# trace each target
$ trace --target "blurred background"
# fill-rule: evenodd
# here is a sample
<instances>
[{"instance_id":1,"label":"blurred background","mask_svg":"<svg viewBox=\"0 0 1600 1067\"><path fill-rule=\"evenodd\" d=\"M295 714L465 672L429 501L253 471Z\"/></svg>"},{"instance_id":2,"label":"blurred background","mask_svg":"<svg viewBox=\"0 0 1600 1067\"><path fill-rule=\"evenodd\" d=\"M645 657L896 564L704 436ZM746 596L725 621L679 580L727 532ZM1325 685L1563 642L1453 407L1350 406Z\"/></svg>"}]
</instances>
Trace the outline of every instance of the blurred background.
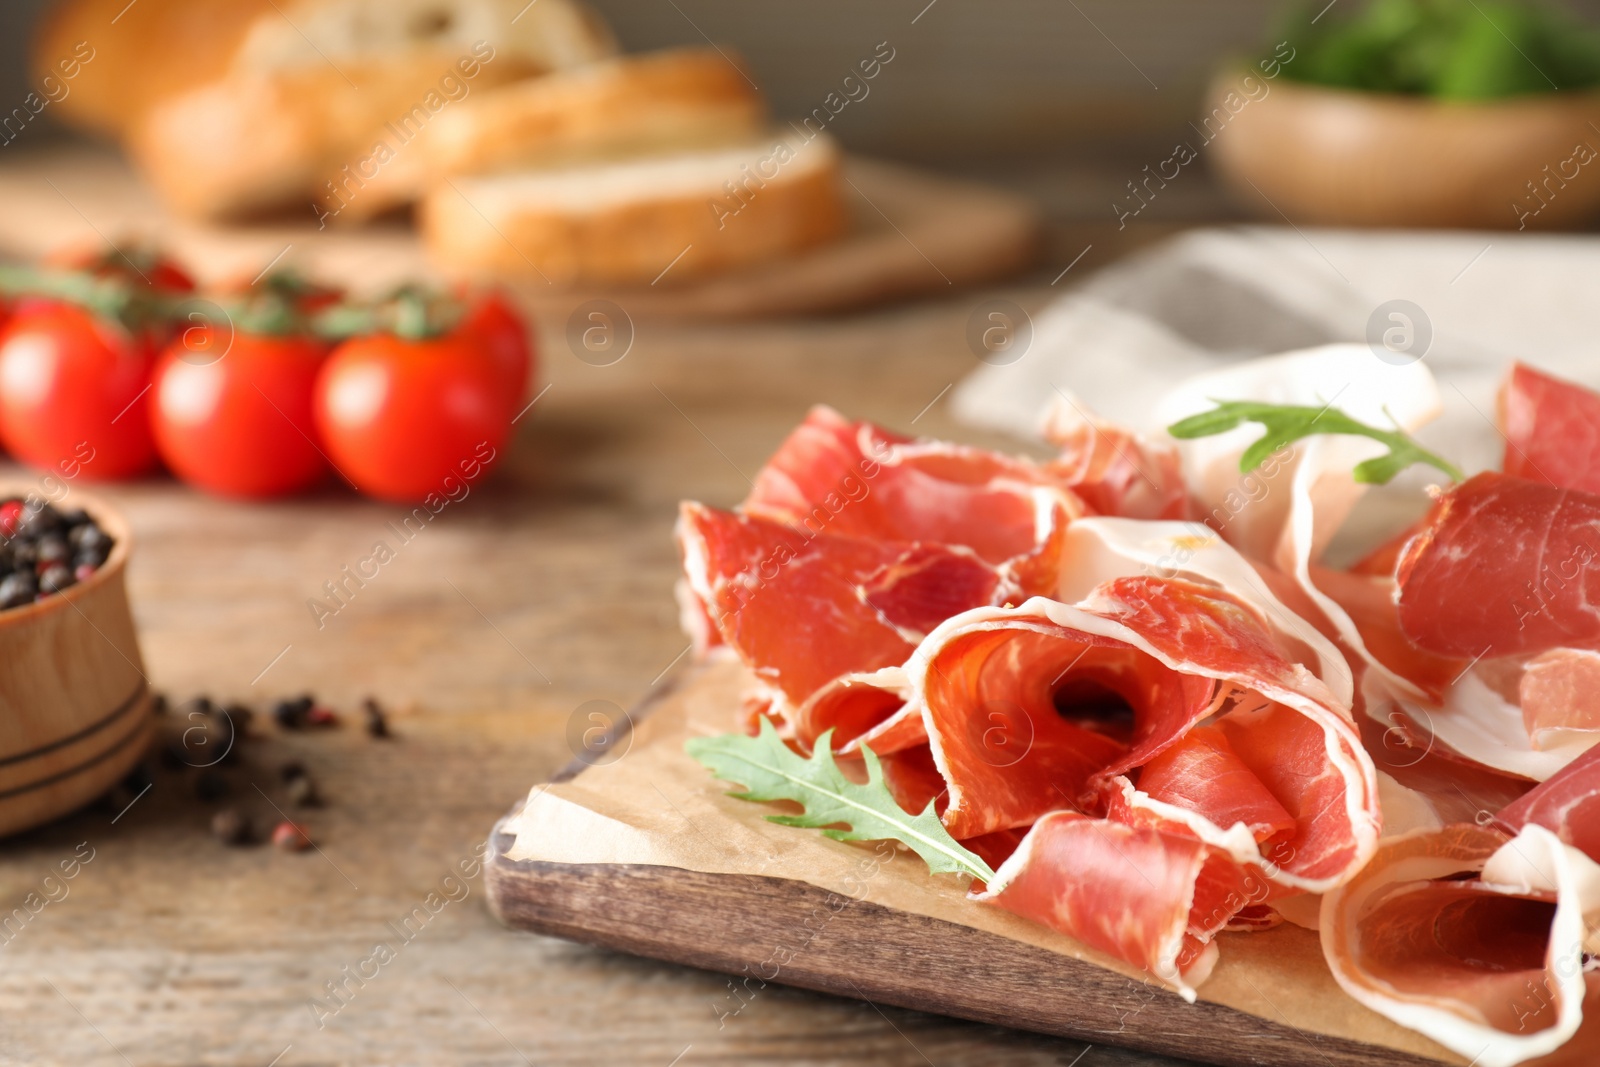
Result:
<instances>
[{"instance_id":1,"label":"blurred background","mask_svg":"<svg viewBox=\"0 0 1600 1067\"><path fill-rule=\"evenodd\" d=\"M1130 163L1137 169L1187 131L1219 62L1258 51L1292 7L1280 0L1108 0L995 0L982 4L950 0L865 4L827 0L802 5L730 0L593 0L626 51L637 52L715 41L735 47L747 58L778 116L805 114L855 64L864 48L884 39L906 44L894 63L892 75L873 86L873 106L846 109L832 130L849 149L984 176L1022 186L1043 202L1052 218L1100 221L1110 216L1105 202L1122 190ZM28 49L46 0L13 0L0 8L0 99L20 100L28 90ZM1156 203L1145 220L1211 219L1234 210L1206 176ZM1573 0L1565 6L1589 19L1600 17L1600 0ZM61 133L61 125L47 116L28 142ZM1356 4L1342 0L1332 14Z\"/></svg>"}]
</instances>

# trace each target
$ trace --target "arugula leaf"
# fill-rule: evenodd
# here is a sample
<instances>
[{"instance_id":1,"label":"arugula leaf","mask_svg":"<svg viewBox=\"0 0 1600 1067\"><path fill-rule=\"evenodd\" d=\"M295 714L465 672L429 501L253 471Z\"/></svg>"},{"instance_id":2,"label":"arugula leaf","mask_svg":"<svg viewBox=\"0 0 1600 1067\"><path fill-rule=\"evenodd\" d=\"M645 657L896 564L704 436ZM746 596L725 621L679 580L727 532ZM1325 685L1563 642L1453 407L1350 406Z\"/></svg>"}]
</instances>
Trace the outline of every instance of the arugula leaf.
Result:
<instances>
[{"instance_id":1,"label":"arugula leaf","mask_svg":"<svg viewBox=\"0 0 1600 1067\"><path fill-rule=\"evenodd\" d=\"M759 737L735 733L691 739L685 745L687 752L720 779L745 785L745 791L729 793L736 798L757 802L786 800L798 803L806 810L801 815L769 815L767 820L786 826L821 828L824 835L839 841L895 840L909 847L927 862L931 873L964 873L987 883L994 879L994 871L980 858L951 837L936 814L932 801L920 815L908 815L896 802L886 786L878 756L869 749L863 749L869 781L855 784L843 775L831 754L831 729L818 738L810 760L800 756L787 747L769 721L763 718Z\"/></svg>"},{"instance_id":2,"label":"arugula leaf","mask_svg":"<svg viewBox=\"0 0 1600 1067\"><path fill-rule=\"evenodd\" d=\"M1362 5L1333 5L1320 1L1298 4L1273 38L1294 46L1287 60L1276 50L1264 71L1280 60L1283 76L1296 81L1372 92L1420 95L1452 100L1491 100L1587 88L1600 83L1600 38L1593 26L1561 6L1526 0L1372 0Z\"/></svg>"},{"instance_id":3,"label":"arugula leaf","mask_svg":"<svg viewBox=\"0 0 1600 1067\"><path fill-rule=\"evenodd\" d=\"M1217 406L1213 410L1188 417L1168 427L1169 434L1180 439L1194 439L1227 432L1246 422L1260 423L1267 431L1241 455L1240 472L1249 473L1262 464L1271 454L1300 439L1319 434L1364 436L1389 446L1388 453L1359 463L1352 472L1357 483L1386 484L1407 467L1419 462L1434 467L1457 482L1465 480L1465 474L1450 462L1425 449L1402 431L1380 429L1360 422L1337 409L1243 401L1213 401Z\"/></svg>"}]
</instances>

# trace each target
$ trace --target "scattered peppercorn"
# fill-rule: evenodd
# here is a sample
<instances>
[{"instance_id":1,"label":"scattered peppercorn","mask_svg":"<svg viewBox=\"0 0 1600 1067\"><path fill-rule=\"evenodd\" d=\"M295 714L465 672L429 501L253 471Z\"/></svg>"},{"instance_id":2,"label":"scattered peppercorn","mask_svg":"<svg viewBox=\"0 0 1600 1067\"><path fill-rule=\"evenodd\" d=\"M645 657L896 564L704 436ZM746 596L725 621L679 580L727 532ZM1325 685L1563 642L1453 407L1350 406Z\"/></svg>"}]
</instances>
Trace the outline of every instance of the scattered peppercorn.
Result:
<instances>
[{"instance_id":1,"label":"scattered peppercorn","mask_svg":"<svg viewBox=\"0 0 1600 1067\"><path fill-rule=\"evenodd\" d=\"M161 748L161 761L163 766L171 770L178 770L191 765L188 755L188 750L181 739L174 739L166 742Z\"/></svg>"},{"instance_id":2,"label":"scattered peppercorn","mask_svg":"<svg viewBox=\"0 0 1600 1067\"><path fill-rule=\"evenodd\" d=\"M381 739L390 737L386 714L376 700L369 697L363 703L363 708L366 719L365 727L368 735L376 739Z\"/></svg>"},{"instance_id":3,"label":"scattered peppercorn","mask_svg":"<svg viewBox=\"0 0 1600 1067\"><path fill-rule=\"evenodd\" d=\"M292 821L285 820L279 823L275 828L272 834L272 841L274 845L287 851L303 851L311 847L312 843L310 838L305 829Z\"/></svg>"},{"instance_id":4,"label":"scattered peppercorn","mask_svg":"<svg viewBox=\"0 0 1600 1067\"><path fill-rule=\"evenodd\" d=\"M279 772L281 780L287 783L293 779L308 776L307 770L303 764L297 761L288 761L281 766Z\"/></svg>"},{"instance_id":5,"label":"scattered peppercorn","mask_svg":"<svg viewBox=\"0 0 1600 1067\"><path fill-rule=\"evenodd\" d=\"M169 704L165 693L157 692L153 694L151 701L151 713L154 715L166 715L169 710Z\"/></svg>"},{"instance_id":6,"label":"scattered peppercorn","mask_svg":"<svg viewBox=\"0 0 1600 1067\"><path fill-rule=\"evenodd\" d=\"M216 772L207 770L197 776L194 785L195 794L201 800L208 803L217 801L228 795L231 791L230 783L223 775Z\"/></svg>"},{"instance_id":7,"label":"scattered peppercorn","mask_svg":"<svg viewBox=\"0 0 1600 1067\"><path fill-rule=\"evenodd\" d=\"M281 701L273 708L273 716L279 727L288 730L297 730L306 725L307 717L314 705L313 699L307 695L293 700Z\"/></svg>"},{"instance_id":8,"label":"scattered peppercorn","mask_svg":"<svg viewBox=\"0 0 1600 1067\"><path fill-rule=\"evenodd\" d=\"M39 573L38 587L41 596L61 592L75 584L76 580L72 572L65 566L57 563L46 566Z\"/></svg>"},{"instance_id":9,"label":"scattered peppercorn","mask_svg":"<svg viewBox=\"0 0 1600 1067\"><path fill-rule=\"evenodd\" d=\"M338 720L335 712L321 704L314 704L306 711L305 722L307 726L324 727L336 725Z\"/></svg>"},{"instance_id":10,"label":"scattered peppercorn","mask_svg":"<svg viewBox=\"0 0 1600 1067\"><path fill-rule=\"evenodd\" d=\"M247 734L254 715L251 709L239 703L231 703L220 709L220 715L226 719L231 729L230 737L235 741Z\"/></svg>"},{"instance_id":11,"label":"scattered peppercorn","mask_svg":"<svg viewBox=\"0 0 1600 1067\"><path fill-rule=\"evenodd\" d=\"M313 807L320 806L320 799L314 782L309 776L301 775L289 779L287 786L287 794L289 799L296 807Z\"/></svg>"},{"instance_id":12,"label":"scattered peppercorn","mask_svg":"<svg viewBox=\"0 0 1600 1067\"><path fill-rule=\"evenodd\" d=\"M32 602L36 599L38 591L37 579L32 571L15 571L0 579L0 610L18 607Z\"/></svg>"},{"instance_id":13,"label":"scattered peppercorn","mask_svg":"<svg viewBox=\"0 0 1600 1067\"><path fill-rule=\"evenodd\" d=\"M218 811L211 820L211 828L213 835L226 845L235 846L247 844L251 841L253 836L250 821L237 809L229 807Z\"/></svg>"},{"instance_id":14,"label":"scattered peppercorn","mask_svg":"<svg viewBox=\"0 0 1600 1067\"><path fill-rule=\"evenodd\" d=\"M115 542L84 510L59 511L48 503L14 497L0 500L0 610L17 607L62 591L88 579L106 560Z\"/></svg>"},{"instance_id":15,"label":"scattered peppercorn","mask_svg":"<svg viewBox=\"0 0 1600 1067\"><path fill-rule=\"evenodd\" d=\"M147 762L140 762L131 769L123 780L122 785L135 793L139 793L153 785L155 778L153 769Z\"/></svg>"}]
</instances>

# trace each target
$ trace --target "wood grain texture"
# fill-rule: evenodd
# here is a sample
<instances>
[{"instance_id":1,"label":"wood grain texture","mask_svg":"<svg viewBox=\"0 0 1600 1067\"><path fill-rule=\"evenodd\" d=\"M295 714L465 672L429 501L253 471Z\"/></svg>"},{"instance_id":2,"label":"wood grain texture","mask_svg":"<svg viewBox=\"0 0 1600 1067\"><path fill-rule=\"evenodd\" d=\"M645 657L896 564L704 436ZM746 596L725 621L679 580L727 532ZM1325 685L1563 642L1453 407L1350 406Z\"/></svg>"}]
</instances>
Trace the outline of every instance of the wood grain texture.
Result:
<instances>
[{"instance_id":1,"label":"wood grain texture","mask_svg":"<svg viewBox=\"0 0 1600 1067\"><path fill-rule=\"evenodd\" d=\"M81 807L119 782L140 759L150 734L150 697L124 585L131 533L115 511L80 494L79 506L87 507L114 540L113 551L93 576L58 595L0 614L0 836L43 823ZM0 498L26 495L28 483L0 484Z\"/></svg>"},{"instance_id":2,"label":"wood grain texture","mask_svg":"<svg viewBox=\"0 0 1600 1067\"><path fill-rule=\"evenodd\" d=\"M1177 996L1079 960L962 926L846 898L793 879L718 875L669 867L625 864L578 865L510 861L497 852L485 879L489 905L499 919L517 928L729 973L736 989L722 1009L732 1013L760 994L769 982L1088 1041L1185 1056L1228 1067L1313 1061L1336 1067L1431 1067L1439 1062L1305 1031L1211 1003L1186 1004ZM790 962L773 963L774 951L794 949Z\"/></svg>"}]
</instances>

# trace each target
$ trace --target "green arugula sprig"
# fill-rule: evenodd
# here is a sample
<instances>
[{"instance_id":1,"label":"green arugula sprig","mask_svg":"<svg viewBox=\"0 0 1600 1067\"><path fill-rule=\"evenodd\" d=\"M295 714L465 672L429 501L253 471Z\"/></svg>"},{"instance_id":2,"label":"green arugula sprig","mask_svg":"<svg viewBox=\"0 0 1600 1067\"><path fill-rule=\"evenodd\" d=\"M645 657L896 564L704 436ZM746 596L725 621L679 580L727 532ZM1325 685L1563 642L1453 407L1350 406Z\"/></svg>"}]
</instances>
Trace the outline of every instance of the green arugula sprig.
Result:
<instances>
[{"instance_id":1,"label":"green arugula sprig","mask_svg":"<svg viewBox=\"0 0 1600 1067\"><path fill-rule=\"evenodd\" d=\"M1388 446L1388 453L1359 463L1352 472L1356 482L1385 485L1406 467L1420 463L1436 468L1458 483L1466 479L1463 471L1445 459L1425 449L1402 431L1381 429L1363 423L1334 408L1274 404L1249 401L1215 401L1215 409L1191 416L1169 426L1167 432L1179 439L1196 439L1230 431L1246 422L1260 423L1266 432L1244 452L1239 463L1242 474L1252 472L1277 450L1309 436L1324 434L1364 436Z\"/></svg>"},{"instance_id":2,"label":"green arugula sprig","mask_svg":"<svg viewBox=\"0 0 1600 1067\"><path fill-rule=\"evenodd\" d=\"M800 756L787 747L769 721L762 719L759 737L733 733L688 740L685 750L720 779L744 785L745 789L728 795L755 802L792 801L803 806L803 815L767 815L769 821L792 827L821 828L823 834L839 841L893 840L905 845L926 861L932 873L964 873L987 883L995 878L994 872L983 860L953 839L937 816L932 801L920 815L908 815L889 793L878 757L868 747L863 749L868 778L866 783L854 783L843 775L831 753L831 729L818 738L810 760Z\"/></svg>"}]
</instances>

